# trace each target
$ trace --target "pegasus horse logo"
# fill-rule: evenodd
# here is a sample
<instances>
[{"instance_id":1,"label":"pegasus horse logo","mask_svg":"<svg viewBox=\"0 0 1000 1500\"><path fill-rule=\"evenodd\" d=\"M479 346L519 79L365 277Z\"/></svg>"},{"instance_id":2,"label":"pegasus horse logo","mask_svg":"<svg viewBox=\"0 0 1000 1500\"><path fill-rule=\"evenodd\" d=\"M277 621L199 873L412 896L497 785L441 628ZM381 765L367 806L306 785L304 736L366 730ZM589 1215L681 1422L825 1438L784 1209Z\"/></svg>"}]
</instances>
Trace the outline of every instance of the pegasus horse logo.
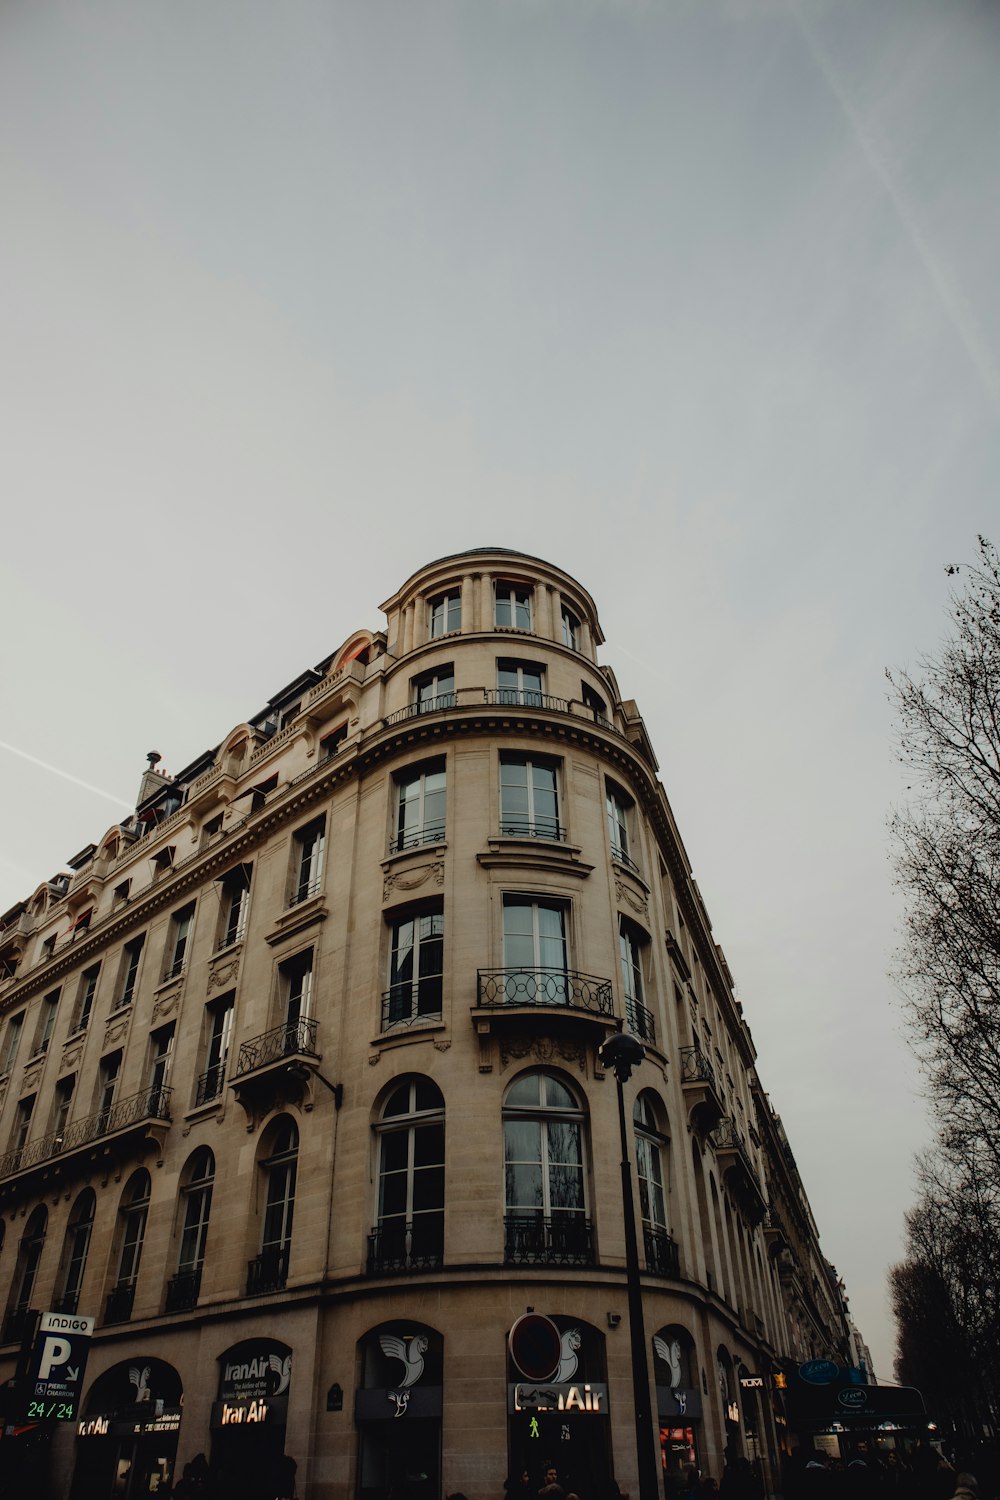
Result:
<instances>
[{"instance_id":1,"label":"pegasus horse logo","mask_svg":"<svg viewBox=\"0 0 1000 1500\"><path fill-rule=\"evenodd\" d=\"M291 1353L283 1360L277 1355L272 1352L269 1356L269 1366L278 1375L278 1385L272 1393L274 1397L281 1395L289 1387L292 1359Z\"/></svg>"},{"instance_id":2,"label":"pegasus horse logo","mask_svg":"<svg viewBox=\"0 0 1000 1500\"><path fill-rule=\"evenodd\" d=\"M424 1356L428 1348L429 1341L426 1335L417 1335L410 1339L409 1345L399 1336L386 1334L379 1337L380 1348L387 1357L399 1360L403 1364L404 1372L397 1389L387 1391L387 1398L395 1404L394 1417L398 1418L404 1415L409 1405L410 1387L420 1378L424 1368Z\"/></svg>"}]
</instances>

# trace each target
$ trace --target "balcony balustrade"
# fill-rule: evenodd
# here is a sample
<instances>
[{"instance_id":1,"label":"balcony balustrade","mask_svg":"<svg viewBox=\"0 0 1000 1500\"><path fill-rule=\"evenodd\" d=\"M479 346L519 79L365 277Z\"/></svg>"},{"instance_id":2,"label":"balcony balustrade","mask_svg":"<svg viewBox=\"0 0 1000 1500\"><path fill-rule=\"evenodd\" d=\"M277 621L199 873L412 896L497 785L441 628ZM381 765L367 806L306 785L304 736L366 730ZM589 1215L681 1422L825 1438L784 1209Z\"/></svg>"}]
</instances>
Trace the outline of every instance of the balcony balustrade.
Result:
<instances>
[{"instance_id":1,"label":"balcony balustrade","mask_svg":"<svg viewBox=\"0 0 1000 1500\"><path fill-rule=\"evenodd\" d=\"M298 1017L240 1044L236 1073L237 1078L293 1056L302 1055L316 1057L317 1020L305 1017Z\"/></svg>"},{"instance_id":2,"label":"balcony balustrade","mask_svg":"<svg viewBox=\"0 0 1000 1500\"><path fill-rule=\"evenodd\" d=\"M369 1275L396 1274L435 1269L443 1265L443 1216L439 1213L428 1213L413 1221L400 1224L388 1223L377 1226L368 1237L367 1271Z\"/></svg>"},{"instance_id":3,"label":"balcony balustrade","mask_svg":"<svg viewBox=\"0 0 1000 1500\"><path fill-rule=\"evenodd\" d=\"M696 1044L681 1049L681 1084L688 1106L690 1119L701 1134L708 1134L723 1117L725 1106L716 1081L716 1076L712 1063Z\"/></svg>"},{"instance_id":4,"label":"balcony balustrade","mask_svg":"<svg viewBox=\"0 0 1000 1500\"><path fill-rule=\"evenodd\" d=\"M246 1291L248 1296L259 1295L282 1290L286 1285L289 1263L290 1245L267 1250L248 1262L248 1270Z\"/></svg>"},{"instance_id":5,"label":"balcony balustrade","mask_svg":"<svg viewBox=\"0 0 1000 1500\"><path fill-rule=\"evenodd\" d=\"M157 1085L148 1087L94 1114L71 1122L60 1131L29 1142L4 1154L0 1159L0 1179L11 1176L60 1156L64 1156L139 1123L151 1120L169 1122L171 1088Z\"/></svg>"},{"instance_id":6,"label":"balcony balustrade","mask_svg":"<svg viewBox=\"0 0 1000 1500\"><path fill-rule=\"evenodd\" d=\"M674 1277L679 1276L679 1253L677 1244L671 1236L664 1230L644 1223L643 1230L646 1271L663 1276Z\"/></svg>"},{"instance_id":7,"label":"balcony balustrade","mask_svg":"<svg viewBox=\"0 0 1000 1500\"><path fill-rule=\"evenodd\" d=\"M627 996L625 1007L628 1030L637 1038L652 1045L656 1045L655 1022L651 1011L639 1002Z\"/></svg>"},{"instance_id":8,"label":"balcony balustrade","mask_svg":"<svg viewBox=\"0 0 1000 1500\"><path fill-rule=\"evenodd\" d=\"M200 1267L193 1271L177 1274L168 1281L165 1302L165 1312L170 1313L191 1310L196 1306L200 1290L202 1271Z\"/></svg>"},{"instance_id":9,"label":"balcony balustrade","mask_svg":"<svg viewBox=\"0 0 1000 1500\"><path fill-rule=\"evenodd\" d=\"M565 1213L548 1217L540 1215L507 1215L504 1221L504 1259L506 1264L524 1266L571 1266L588 1267L594 1264L593 1232L591 1223L578 1213Z\"/></svg>"},{"instance_id":10,"label":"balcony balustrade","mask_svg":"<svg viewBox=\"0 0 1000 1500\"><path fill-rule=\"evenodd\" d=\"M22 1342L26 1335L30 1333L34 1327L39 1315L36 1310L28 1307L16 1307L5 1315L3 1326L3 1343Z\"/></svg>"},{"instance_id":11,"label":"balcony balustrade","mask_svg":"<svg viewBox=\"0 0 1000 1500\"><path fill-rule=\"evenodd\" d=\"M747 1215L755 1223L759 1223L767 1212L767 1205L756 1169L747 1144L732 1118L723 1116L709 1137L715 1149L719 1167Z\"/></svg>"},{"instance_id":12,"label":"balcony balustrade","mask_svg":"<svg viewBox=\"0 0 1000 1500\"><path fill-rule=\"evenodd\" d=\"M114 1287L107 1297L104 1319L104 1324L119 1324L130 1320L135 1297L135 1281L120 1283Z\"/></svg>"},{"instance_id":13,"label":"balcony balustrade","mask_svg":"<svg viewBox=\"0 0 1000 1500\"><path fill-rule=\"evenodd\" d=\"M542 1007L584 1012L612 1018L615 1014L610 980L575 971L552 968L501 968L478 971L478 1003L481 1008L494 1010L509 1007Z\"/></svg>"}]
</instances>

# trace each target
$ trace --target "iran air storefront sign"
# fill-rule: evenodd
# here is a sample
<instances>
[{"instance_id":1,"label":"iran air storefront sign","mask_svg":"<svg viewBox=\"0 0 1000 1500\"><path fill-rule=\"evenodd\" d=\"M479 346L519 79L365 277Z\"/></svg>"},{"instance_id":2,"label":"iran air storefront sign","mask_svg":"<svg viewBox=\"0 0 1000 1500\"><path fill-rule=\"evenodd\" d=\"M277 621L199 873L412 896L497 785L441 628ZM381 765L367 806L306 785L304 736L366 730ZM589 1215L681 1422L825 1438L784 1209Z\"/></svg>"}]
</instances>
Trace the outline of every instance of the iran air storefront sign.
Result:
<instances>
[{"instance_id":1,"label":"iran air storefront sign","mask_svg":"<svg viewBox=\"0 0 1000 1500\"><path fill-rule=\"evenodd\" d=\"M92 1316L73 1316L49 1312L41 1316L24 1387L24 1416L29 1420L55 1420L76 1421L78 1414L80 1393L95 1322Z\"/></svg>"}]
</instances>

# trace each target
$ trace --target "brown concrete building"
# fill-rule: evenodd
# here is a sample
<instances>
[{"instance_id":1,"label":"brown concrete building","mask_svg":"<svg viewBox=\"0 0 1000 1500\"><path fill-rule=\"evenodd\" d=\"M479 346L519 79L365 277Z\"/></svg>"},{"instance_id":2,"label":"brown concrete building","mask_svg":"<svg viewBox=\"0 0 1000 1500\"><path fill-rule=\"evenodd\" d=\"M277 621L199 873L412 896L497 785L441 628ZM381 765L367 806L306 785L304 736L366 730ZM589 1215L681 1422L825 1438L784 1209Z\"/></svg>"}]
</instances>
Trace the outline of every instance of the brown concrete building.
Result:
<instances>
[{"instance_id":1,"label":"brown concrete building","mask_svg":"<svg viewBox=\"0 0 1000 1500\"><path fill-rule=\"evenodd\" d=\"M422 567L384 605L385 631L359 631L176 777L145 773L136 812L5 916L0 934L0 1379L12 1378L40 1311L94 1317L96 1325L76 1420L30 1427L20 1389L9 1388L0 1457L10 1472L34 1443L59 1495L135 1498L165 1488L198 1453L240 1500L284 1494L281 1456L295 1458L300 1500L432 1500L455 1489L484 1500L527 1468L532 1500L547 1462L586 1500L601 1497L611 1476L637 1494L617 1099L597 1048L619 1028L641 1039L646 1057L628 1084L648 1362L667 1480L690 1461L719 1476L726 1444L761 1460L769 1490L786 1431L771 1376L805 1347L790 1320L769 1206L752 1038L687 860L640 714L596 656L603 637L590 594L556 566L504 549L479 549ZM510 1328L531 1309L556 1330L557 1366L535 1373L551 1394L540 1399L507 1350Z\"/></svg>"}]
</instances>

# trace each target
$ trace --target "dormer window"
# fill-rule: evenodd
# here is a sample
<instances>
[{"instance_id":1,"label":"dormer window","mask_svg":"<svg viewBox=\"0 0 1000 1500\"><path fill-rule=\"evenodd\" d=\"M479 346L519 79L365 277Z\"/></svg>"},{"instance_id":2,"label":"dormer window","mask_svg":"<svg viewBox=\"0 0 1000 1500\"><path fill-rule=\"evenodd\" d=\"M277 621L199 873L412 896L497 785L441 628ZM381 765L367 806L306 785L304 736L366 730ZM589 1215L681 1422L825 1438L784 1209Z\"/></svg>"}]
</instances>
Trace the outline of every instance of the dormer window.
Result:
<instances>
[{"instance_id":1,"label":"dormer window","mask_svg":"<svg viewBox=\"0 0 1000 1500\"><path fill-rule=\"evenodd\" d=\"M496 586L495 603L495 623L497 627L515 628L527 631L531 630L531 617L532 591L524 586L499 582Z\"/></svg>"}]
</instances>

